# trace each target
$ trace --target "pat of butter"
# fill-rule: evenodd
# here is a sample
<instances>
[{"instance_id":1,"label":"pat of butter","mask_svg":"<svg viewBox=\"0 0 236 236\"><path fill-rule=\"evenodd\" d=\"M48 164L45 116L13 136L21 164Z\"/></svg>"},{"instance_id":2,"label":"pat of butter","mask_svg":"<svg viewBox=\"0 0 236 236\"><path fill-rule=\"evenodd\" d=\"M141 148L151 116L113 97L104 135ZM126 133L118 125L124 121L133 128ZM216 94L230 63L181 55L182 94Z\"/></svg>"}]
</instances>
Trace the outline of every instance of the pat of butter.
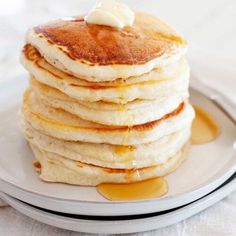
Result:
<instances>
[{"instance_id":1,"label":"pat of butter","mask_svg":"<svg viewBox=\"0 0 236 236\"><path fill-rule=\"evenodd\" d=\"M122 3L118 2L114 0L103 0L96 3L96 4L91 10L85 18L85 22L93 24L104 25L113 27L122 28L126 26L132 26L134 21L135 16L133 11L126 5Z\"/></svg>"}]
</instances>

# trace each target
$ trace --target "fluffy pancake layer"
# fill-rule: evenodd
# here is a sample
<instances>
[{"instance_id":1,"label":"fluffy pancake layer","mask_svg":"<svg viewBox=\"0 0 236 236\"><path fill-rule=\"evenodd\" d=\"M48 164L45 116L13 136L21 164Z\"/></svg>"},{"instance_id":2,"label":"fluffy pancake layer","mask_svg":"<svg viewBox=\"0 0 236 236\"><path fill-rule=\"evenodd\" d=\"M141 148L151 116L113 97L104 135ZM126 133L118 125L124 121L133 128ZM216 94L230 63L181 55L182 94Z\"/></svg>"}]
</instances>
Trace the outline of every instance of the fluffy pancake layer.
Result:
<instances>
[{"instance_id":1,"label":"fluffy pancake layer","mask_svg":"<svg viewBox=\"0 0 236 236\"><path fill-rule=\"evenodd\" d=\"M35 129L22 119L21 125L21 129L28 141L35 146L36 146L41 150L57 154L66 158L88 164L90 164L102 167L121 169L127 169L140 168L158 165L165 163L168 159L176 154L184 144L188 142L190 135L190 127L185 127L184 129L163 137L154 142L133 146L123 146L104 144L98 144L81 142L67 141L58 139L44 134Z\"/></svg>"},{"instance_id":2,"label":"fluffy pancake layer","mask_svg":"<svg viewBox=\"0 0 236 236\"><path fill-rule=\"evenodd\" d=\"M185 97L188 93L189 77L189 68L185 60L183 59L174 64L169 65L163 68L159 68L137 77L131 77L126 80L120 79L110 82L104 82L96 83L88 82L79 78L72 76L57 69L48 63L44 59L35 48L30 45L26 45L22 54L21 60L26 69L33 75L35 79L44 84L57 89L71 97L81 101L91 102L102 101L125 104L136 99L152 99L161 100L174 94L180 94Z\"/></svg>"},{"instance_id":3,"label":"fluffy pancake layer","mask_svg":"<svg viewBox=\"0 0 236 236\"><path fill-rule=\"evenodd\" d=\"M119 126L131 126L145 123L160 119L166 114L170 113L178 107L180 103L187 99L189 93L183 94L181 93L172 95L161 100L137 100L130 102L126 104L122 104L99 102L86 102L77 100L72 98L56 89L38 82L34 78L30 78L30 84L32 89L40 101L49 106L62 109L70 113L78 116L85 120L91 121L97 123L106 125Z\"/></svg>"},{"instance_id":4,"label":"fluffy pancake layer","mask_svg":"<svg viewBox=\"0 0 236 236\"><path fill-rule=\"evenodd\" d=\"M136 19L133 27L126 27L122 29L117 29L110 27L98 25L88 24L81 17L70 19L63 19L35 27L30 30L27 35L27 42L36 47L48 62L61 70L90 81L111 81L120 78L126 78L141 75L150 71L156 67L168 64L179 59L186 52L186 42L174 30L157 18L144 13L136 13Z\"/></svg>"},{"instance_id":5,"label":"fluffy pancake layer","mask_svg":"<svg viewBox=\"0 0 236 236\"><path fill-rule=\"evenodd\" d=\"M40 173L40 178L45 181L50 182L58 182L78 185L95 186L101 183L130 183L161 176L164 176L175 170L183 161L186 157L186 150L189 145L186 145L166 162L164 164L138 169L133 169L129 170L125 169L116 169L104 168L97 166L82 163L78 161L74 161L54 153L41 150L34 145L30 144L36 158L39 162L37 169Z\"/></svg>"},{"instance_id":6,"label":"fluffy pancake layer","mask_svg":"<svg viewBox=\"0 0 236 236\"><path fill-rule=\"evenodd\" d=\"M35 129L40 130L44 133L53 137L66 140L99 143L106 143L118 145L133 145L156 141L157 139L181 129L191 124L194 117L194 109L187 103L182 103L175 110L158 120L144 124L130 127L107 126L87 121L82 119L63 110L51 107L39 102L39 101L31 90L27 90L24 96L23 105L21 111L24 117Z\"/></svg>"}]
</instances>

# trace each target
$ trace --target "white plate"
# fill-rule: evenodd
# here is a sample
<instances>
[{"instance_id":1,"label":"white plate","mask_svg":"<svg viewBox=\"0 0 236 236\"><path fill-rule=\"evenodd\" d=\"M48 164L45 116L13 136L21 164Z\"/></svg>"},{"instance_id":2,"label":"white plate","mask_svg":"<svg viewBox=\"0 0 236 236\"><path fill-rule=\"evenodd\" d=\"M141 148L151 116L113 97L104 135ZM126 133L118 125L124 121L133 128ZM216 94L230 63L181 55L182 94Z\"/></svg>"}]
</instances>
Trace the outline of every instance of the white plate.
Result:
<instances>
[{"instance_id":1,"label":"white plate","mask_svg":"<svg viewBox=\"0 0 236 236\"><path fill-rule=\"evenodd\" d=\"M178 170L166 177L169 185L169 191L167 195L161 198L143 201L123 202L110 202L97 193L96 188L92 187L83 187L60 184L51 184L43 182L39 179L32 166L33 160L33 155L18 128L18 120L17 113L21 102L21 98L23 90L26 86L26 79L20 77L5 83L1 86L0 103L0 119L1 123L0 132L0 148L1 152L0 156L0 190L12 196L29 203L43 208L62 212L87 215L128 215L141 214L166 210L180 206L198 199L210 192L222 183L236 171L236 158L233 146L236 139L236 128L234 123L211 101L198 92L191 90L191 97L192 103L197 105L208 111L215 117L221 128L221 135L213 142L203 145L195 145L191 148L188 159L184 162Z\"/></svg>"},{"instance_id":2,"label":"white plate","mask_svg":"<svg viewBox=\"0 0 236 236\"><path fill-rule=\"evenodd\" d=\"M188 205L168 212L162 213L155 213L144 216L128 217L124 220L112 220L108 218L98 220L94 217L86 219L80 216L58 214L46 211L42 209L36 208L20 201L5 194L0 192L0 196L10 205L17 210L26 215L34 219L44 223L50 225L65 229L87 233L111 234L130 233L140 232L150 230L156 229L168 226L176 223L196 214L219 201L228 195L233 191L236 190L236 179L234 174L234 178L231 178L231 181L221 187L217 190L202 198Z\"/></svg>"}]
</instances>

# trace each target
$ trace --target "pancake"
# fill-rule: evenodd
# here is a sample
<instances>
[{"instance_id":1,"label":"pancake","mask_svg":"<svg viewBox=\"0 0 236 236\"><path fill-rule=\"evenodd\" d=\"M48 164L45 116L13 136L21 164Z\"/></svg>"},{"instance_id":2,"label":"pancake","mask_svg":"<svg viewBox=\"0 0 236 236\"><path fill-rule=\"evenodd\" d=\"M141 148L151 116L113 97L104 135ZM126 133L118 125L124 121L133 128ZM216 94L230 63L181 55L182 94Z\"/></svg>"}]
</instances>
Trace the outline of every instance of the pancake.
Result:
<instances>
[{"instance_id":1,"label":"pancake","mask_svg":"<svg viewBox=\"0 0 236 236\"><path fill-rule=\"evenodd\" d=\"M20 127L33 152L36 159L35 168L43 181L90 186L95 186L102 183L130 183L166 175L175 170L185 159L191 133L191 127L195 114L194 110L188 101L189 94L188 90L190 70L185 57L187 42L169 26L156 17L136 11L134 24L121 28L99 25L98 21L90 23L81 16L77 17L61 19L31 28L26 34L26 43L21 54L21 62L29 73L29 86L24 93L22 105L20 111ZM119 15L123 21L127 13Z\"/></svg>"},{"instance_id":2,"label":"pancake","mask_svg":"<svg viewBox=\"0 0 236 236\"><path fill-rule=\"evenodd\" d=\"M60 70L65 71L78 77L92 82L111 81L120 78L128 78L132 76L138 76L148 72L155 68L177 61L182 57L186 50L186 41L180 36L169 26L156 17L143 13L137 12L135 15L135 21L133 27L126 27L122 29L99 25L87 24L82 17L77 17L70 19L62 19L46 24L37 26L29 30L26 37L27 42L36 47L48 62Z\"/></svg>"},{"instance_id":3,"label":"pancake","mask_svg":"<svg viewBox=\"0 0 236 236\"><path fill-rule=\"evenodd\" d=\"M146 167L146 168L126 170L127 169L118 169L104 168L97 166L82 163L77 161L73 161L61 156L54 153L44 151L31 144L32 149L36 158L39 162L36 169L40 170L40 178L45 181L50 182L57 182L78 185L95 186L101 183L130 183L161 176L164 176L175 170L183 161L186 157L188 145L186 144L181 151L178 152L166 162L161 165Z\"/></svg>"},{"instance_id":4,"label":"pancake","mask_svg":"<svg viewBox=\"0 0 236 236\"><path fill-rule=\"evenodd\" d=\"M183 93L173 95L165 98L162 100L136 100L132 102L128 103L124 105L120 104L100 102L93 102L92 104L89 102L85 102L73 99L58 90L38 82L34 78L30 78L30 85L39 100L47 105L51 106L55 108L60 108L72 114L77 115L83 119L86 120L101 124L117 126L130 126L147 123L161 118L165 115L176 109L182 102L188 98L188 93L182 94Z\"/></svg>"},{"instance_id":5,"label":"pancake","mask_svg":"<svg viewBox=\"0 0 236 236\"><path fill-rule=\"evenodd\" d=\"M28 89L25 93L21 112L25 120L31 124L36 129L48 135L61 139L66 140L87 142L96 143L106 143L118 145L135 145L155 141L164 136L180 130L184 127L190 125L194 117L194 110L187 102L180 104L178 108L158 120L143 124L130 127L107 126L84 120L63 110L51 107L39 102L32 92Z\"/></svg>"},{"instance_id":6,"label":"pancake","mask_svg":"<svg viewBox=\"0 0 236 236\"><path fill-rule=\"evenodd\" d=\"M86 81L64 73L47 63L37 50L30 45L26 45L22 54L21 61L25 68L40 82L48 85L61 91L69 96L79 100L91 102L98 101L104 101L123 104L136 99L160 99L160 100L173 94L180 94L178 93L186 94L188 90L189 80L189 67L184 59L179 60L177 64L165 66L167 68L158 68L146 74L136 77L131 77L127 80L123 79L118 79L111 82L101 82L97 83L87 82Z\"/></svg>"},{"instance_id":7,"label":"pancake","mask_svg":"<svg viewBox=\"0 0 236 236\"><path fill-rule=\"evenodd\" d=\"M98 144L79 142L65 141L48 136L38 131L22 119L21 124L21 129L24 134L26 139L32 144L42 150L60 155L72 160L103 167L122 169L127 169L140 168L162 164L179 151L190 138L191 128L187 127L179 131L163 137L154 142L135 146L121 146L105 144Z\"/></svg>"}]
</instances>

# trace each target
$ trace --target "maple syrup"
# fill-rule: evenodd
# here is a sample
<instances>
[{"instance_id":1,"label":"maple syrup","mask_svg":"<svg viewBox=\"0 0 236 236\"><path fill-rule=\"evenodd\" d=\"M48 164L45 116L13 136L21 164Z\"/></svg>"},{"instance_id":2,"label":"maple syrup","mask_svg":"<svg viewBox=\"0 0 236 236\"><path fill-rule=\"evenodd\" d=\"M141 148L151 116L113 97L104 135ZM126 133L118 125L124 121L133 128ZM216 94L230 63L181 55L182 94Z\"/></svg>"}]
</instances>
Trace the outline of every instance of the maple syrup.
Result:
<instances>
[{"instance_id":1,"label":"maple syrup","mask_svg":"<svg viewBox=\"0 0 236 236\"><path fill-rule=\"evenodd\" d=\"M141 200L153 198L160 197L164 195L168 192L168 185L165 179L161 177L157 177L159 178L155 178L142 181L133 183L125 184L118 184L104 183L97 186L97 191L103 196L109 200L118 201L139 200Z\"/></svg>"},{"instance_id":2,"label":"maple syrup","mask_svg":"<svg viewBox=\"0 0 236 236\"><path fill-rule=\"evenodd\" d=\"M202 144L210 142L216 139L218 136L220 132L220 129L214 118L200 108L198 107L193 107L195 108L196 116L193 122L192 127L192 134L191 139L193 144Z\"/></svg>"},{"instance_id":3,"label":"maple syrup","mask_svg":"<svg viewBox=\"0 0 236 236\"><path fill-rule=\"evenodd\" d=\"M134 146L127 146L117 145L116 147L115 145L114 151L125 164L126 168L136 168L136 163L134 159L134 153L136 149L136 147Z\"/></svg>"}]
</instances>

